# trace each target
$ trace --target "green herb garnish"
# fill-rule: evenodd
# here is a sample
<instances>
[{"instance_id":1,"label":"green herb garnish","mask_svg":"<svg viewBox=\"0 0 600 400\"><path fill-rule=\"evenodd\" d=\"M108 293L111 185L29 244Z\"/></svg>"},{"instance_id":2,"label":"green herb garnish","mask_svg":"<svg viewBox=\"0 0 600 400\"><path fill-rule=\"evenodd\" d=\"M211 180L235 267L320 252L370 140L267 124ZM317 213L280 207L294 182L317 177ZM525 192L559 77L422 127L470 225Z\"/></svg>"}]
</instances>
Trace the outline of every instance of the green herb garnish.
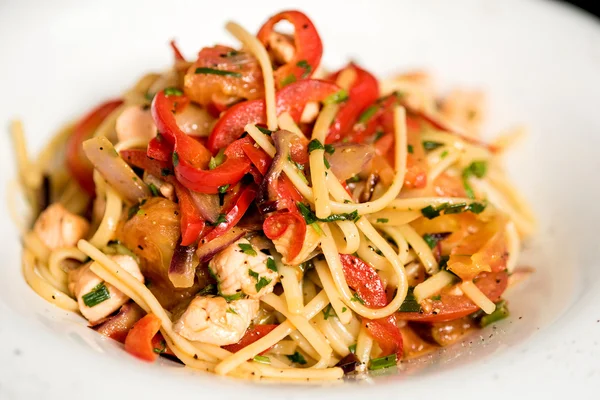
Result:
<instances>
[{"instance_id":1,"label":"green herb garnish","mask_svg":"<svg viewBox=\"0 0 600 400\"><path fill-rule=\"evenodd\" d=\"M222 194L226 193L230 186L230 184L226 184L218 187L218 191L221 195Z\"/></svg>"},{"instance_id":2,"label":"green herb garnish","mask_svg":"<svg viewBox=\"0 0 600 400\"><path fill-rule=\"evenodd\" d=\"M304 365L308 363L307 362L303 355L300 353L296 351L293 355L288 355L286 356L291 362L296 363L300 365Z\"/></svg>"},{"instance_id":3,"label":"green herb garnish","mask_svg":"<svg viewBox=\"0 0 600 400\"><path fill-rule=\"evenodd\" d=\"M357 353L356 352L356 348L357 344L356 343L348 347L348 350L353 354Z\"/></svg>"},{"instance_id":4,"label":"green herb garnish","mask_svg":"<svg viewBox=\"0 0 600 400\"><path fill-rule=\"evenodd\" d=\"M87 307L93 307L111 298L110 293L106 287L104 282L103 282L94 287L90 292L83 295L82 299L84 303Z\"/></svg>"},{"instance_id":5,"label":"green herb garnish","mask_svg":"<svg viewBox=\"0 0 600 400\"><path fill-rule=\"evenodd\" d=\"M434 150L439 147L443 146L443 144L438 142L430 141L423 141L422 144L423 146L426 151L430 151Z\"/></svg>"},{"instance_id":6,"label":"green herb garnish","mask_svg":"<svg viewBox=\"0 0 600 400\"><path fill-rule=\"evenodd\" d=\"M294 74L290 74L281 81L281 86L283 87L295 82L296 82L296 78Z\"/></svg>"},{"instance_id":7,"label":"green herb garnish","mask_svg":"<svg viewBox=\"0 0 600 400\"><path fill-rule=\"evenodd\" d=\"M414 149L413 145L407 145L407 150L409 154L413 154L414 153Z\"/></svg>"},{"instance_id":8,"label":"green herb garnish","mask_svg":"<svg viewBox=\"0 0 600 400\"><path fill-rule=\"evenodd\" d=\"M242 77L242 74L238 72L220 70L216 69L203 67L200 67L195 69L195 74L211 74L223 76L229 76L238 78Z\"/></svg>"},{"instance_id":9,"label":"green herb garnish","mask_svg":"<svg viewBox=\"0 0 600 400\"><path fill-rule=\"evenodd\" d=\"M149 189L153 196L155 197L159 196L160 193L158 188L153 183L149 183L151 184L148 184Z\"/></svg>"},{"instance_id":10,"label":"green herb garnish","mask_svg":"<svg viewBox=\"0 0 600 400\"><path fill-rule=\"evenodd\" d=\"M330 317L336 316L336 314L331 304L328 304L323 311L323 315L325 320L326 320Z\"/></svg>"},{"instance_id":11,"label":"green herb garnish","mask_svg":"<svg viewBox=\"0 0 600 400\"><path fill-rule=\"evenodd\" d=\"M255 127L264 134L268 136L271 136L273 132L273 131L270 130L264 127L258 126Z\"/></svg>"},{"instance_id":12,"label":"green herb garnish","mask_svg":"<svg viewBox=\"0 0 600 400\"><path fill-rule=\"evenodd\" d=\"M439 216L443 211L445 215L446 214L453 214L465 212L472 212L476 214L483 212L486 207L486 204L474 202L469 204L463 202L463 203L452 204L446 203L440 204L439 206L435 207L431 205L426 207L421 210L422 215L429 219L432 219Z\"/></svg>"},{"instance_id":13,"label":"green herb garnish","mask_svg":"<svg viewBox=\"0 0 600 400\"><path fill-rule=\"evenodd\" d=\"M314 139L310 141L308 145L308 150L309 154L313 151L315 150L322 149L324 150L324 146L318 139Z\"/></svg>"},{"instance_id":14,"label":"green herb garnish","mask_svg":"<svg viewBox=\"0 0 600 400\"><path fill-rule=\"evenodd\" d=\"M179 157L177 152L173 152L172 157L172 162L174 167L177 167L179 163Z\"/></svg>"},{"instance_id":15,"label":"green herb garnish","mask_svg":"<svg viewBox=\"0 0 600 400\"><path fill-rule=\"evenodd\" d=\"M360 115L358 119L358 123L363 124L365 124L375 115L379 108L379 105L371 105Z\"/></svg>"},{"instance_id":16,"label":"green herb garnish","mask_svg":"<svg viewBox=\"0 0 600 400\"><path fill-rule=\"evenodd\" d=\"M162 354L166 351L167 347L166 341L164 340L165 339L161 340L159 344L162 347L157 348L153 348L153 352L158 354Z\"/></svg>"},{"instance_id":17,"label":"green herb garnish","mask_svg":"<svg viewBox=\"0 0 600 400\"><path fill-rule=\"evenodd\" d=\"M256 256L257 254L256 250L255 250L251 244L245 243L238 243L239 248L241 249L243 253L252 256Z\"/></svg>"},{"instance_id":18,"label":"green herb garnish","mask_svg":"<svg viewBox=\"0 0 600 400\"><path fill-rule=\"evenodd\" d=\"M400 307L398 311L401 312L419 312L421 311L421 307L419 303L417 302L415 297L413 293L414 289L414 287L409 287L406 298L405 299Z\"/></svg>"},{"instance_id":19,"label":"green herb garnish","mask_svg":"<svg viewBox=\"0 0 600 400\"><path fill-rule=\"evenodd\" d=\"M211 157L211 158L208 165L209 169L212 170L216 168L223 163L225 159L224 150L222 149L221 148L215 157Z\"/></svg>"},{"instance_id":20,"label":"green herb garnish","mask_svg":"<svg viewBox=\"0 0 600 400\"><path fill-rule=\"evenodd\" d=\"M369 370L377 370L386 368L394 366L397 364L397 356L396 354L392 354L387 356L373 359L370 360Z\"/></svg>"},{"instance_id":21,"label":"green herb garnish","mask_svg":"<svg viewBox=\"0 0 600 400\"><path fill-rule=\"evenodd\" d=\"M376 221L376 223L388 223L389 221L389 219L387 218L377 218Z\"/></svg>"},{"instance_id":22,"label":"green herb garnish","mask_svg":"<svg viewBox=\"0 0 600 400\"><path fill-rule=\"evenodd\" d=\"M211 295L215 295L218 293L217 286L214 284L208 284L198 292L198 295L203 296Z\"/></svg>"},{"instance_id":23,"label":"green herb garnish","mask_svg":"<svg viewBox=\"0 0 600 400\"><path fill-rule=\"evenodd\" d=\"M342 89L337 92L330 95L323 100L324 105L338 104L345 101L349 98L348 92L344 89Z\"/></svg>"},{"instance_id":24,"label":"green herb garnish","mask_svg":"<svg viewBox=\"0 0 600 400\"><path fill-rule=\"evenodd\" d=\"M365 301L355 292L352 297L351 301L356 301L363 305L365 304Z\"/></svg>"},{"instance_id":25,"label":"green herb garnish","mask_svg":"<svg viewBox=\"0 0 600 400\"><path fill-rule=\"evenodd\" d=\"M234 301L243 298L244 294L240 291L232 295L225 295L221 294L222 297L228 302Z\"/></svg>"},{"instance_id":26,"label":"green herb garnish","mask_svg":"<svg viewBox=\"0 0 600 400\"><path fill-rule=\"evenodd\" d=\"M360 179L359 175L355 175L345 181L347 182L345 183L354 183L359 182L361 181L361 177Z\"/></svg>"},{"instance_id":27,"label":"green herb garnish","mask_svg":"<svg viewBox=\"0 0 600 400\"><path fill-rule=\"evenodd\" d=\"M260 355L257 355L253 357L254 362L255 361L264 364L270 364L271 362L269 357Z\"/></svg>"},{"instance_id":28,"label":"green herb garnish","mask_svg":"<svg viewBox=\"0 0 600 400\"><path fill-rule=\"evenodd\" d=\"M183 91L177 88L173 87L169 87L169 88L164 89L164 94L168 96L170 95L179 96L183 95Z\"/></svg>"},{"instance_id":29,"label":"green herb garnish","mask_svg":"<svg viewBox=\"0 0 600 400\"><path fill-rule=\"evenodd\" d=\"M278 270L275 262L274 259L269 257L270 258L267 258L266 264L267 268L275 272L278 272Z\"/></svg>"},{"instance_id":30,"label":"green herb garnish","mask_svg":"<svg viewBox=\"0 0 600 400\"><path fill-rule=\"evenodd\" d=\"M304 78L308 77L312 71L312 66L305 60L299 60L296 65L304 69L304 71L301 77Z\"/></svg>"}]
</instances>

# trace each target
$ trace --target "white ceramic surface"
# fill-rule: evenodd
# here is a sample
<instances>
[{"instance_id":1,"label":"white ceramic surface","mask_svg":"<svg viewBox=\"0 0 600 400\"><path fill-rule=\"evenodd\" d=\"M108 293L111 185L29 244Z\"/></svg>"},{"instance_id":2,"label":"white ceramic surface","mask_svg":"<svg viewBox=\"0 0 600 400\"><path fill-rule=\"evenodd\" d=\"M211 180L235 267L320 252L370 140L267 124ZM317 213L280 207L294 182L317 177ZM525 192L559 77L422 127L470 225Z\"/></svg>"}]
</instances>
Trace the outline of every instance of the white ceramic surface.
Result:
<instances>
[{"instance_id":1,"label":"white ceramic surface","mask_svg":"<svg viewBox=\"0 0 600 400\"><path fill-rule=\"evenodd\" d=\"M276 10L293 7L303 9L315 22L325 44L324 64L335 69L351 57L381 75L408 68L425 67L435 74L443 87L463 85L484 88L489 94L491 115L487 130L490 134L520 122L530 126L530 136L507 160L510 172L540 217L540 232L528 245L522 262L539 270L528 283L508 294L513 316L466 342L401 371L358 382L305 386L254 384L202 374L167 363L151 365L139 362L122 351L119 346L87 329L82 319L57 309L41 300L27 287L20 273L20 243L5 206L6 186L15 171L7 133L0 136L1 217L0 238L0 399L43 398L176 398L253 398L261 395L283 399L384 398L432 399L437 398L560 398L571 395L579 398L600 399L600 263L597 256L600 190L596 173L600 170L600 24L592 18L558 3L537 1L302 1L135 1L106 0L90 2L1 2L0 7L0 120L3 130L10 118L22 117L33 149L38 149L55 129L103 99L120 94L142 71L165 68L172 59L167 40L175 37L190 58L200 47L224 41L234 43L222 27L231 18L253 31Z\"/></svg>"}]
</instances>

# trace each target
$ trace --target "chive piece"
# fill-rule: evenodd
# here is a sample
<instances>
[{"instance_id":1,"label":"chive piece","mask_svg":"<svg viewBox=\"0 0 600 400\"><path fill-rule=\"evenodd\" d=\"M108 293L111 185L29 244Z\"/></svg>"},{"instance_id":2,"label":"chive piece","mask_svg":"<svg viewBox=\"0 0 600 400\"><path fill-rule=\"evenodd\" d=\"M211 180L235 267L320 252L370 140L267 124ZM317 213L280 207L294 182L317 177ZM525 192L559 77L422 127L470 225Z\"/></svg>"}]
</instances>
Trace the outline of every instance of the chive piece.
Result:
<instances>
[{"instance_id":1,"label":"chive piece","mask_svg":"<svg viewBox=\"0 0 600 400\"><path fill-rule=\"evenodd\" d=\"M313 224L314 223L318 221L317 217L316 216L310 208L304 204L300 202L297 202L297 206L307 225Z\"/></svg>"},{"instance_id":2,"label":"chive piece","mask_svg":"<svg viewBox=\"0 0 600 400\"><path fill-rule=\"evenodd\" d=\"M161 176L165 177L166 176L173 175L173 173L170 169L166 168L162 168L161 171Z\"/></svg>"},{"instance_id":3,"label":"chive piece","mask_svg":"<svg viewBox=\"0 0 600 400\"><path fill-rule=\"evenodd\" d=\"M510 315L509 311L507 307L506 301L502 300L497 302L495 311L488 315L484 315L479 319L478 323L481 328L483 328L491 324L506 318Z\"/></svg>"},{"instance_id":4,"label":"chive piece","mask_svg":"<svg viewBox=\"0 0 600 400\"><path fill-rule=\"evenodd\" d=\"M437 301L441 300L441 295L434 295L436 296L432 296L431 299L432 300Z\"/></svg>"},{"instance_id":5,"label":"chive piece","mask_svg":"<svg viewBox=\"0 0 600 400\"><path fill-rule=\"evenodd\" d=\"M304 365L308 363L307 362L303 355L300 353L296 351L293 355L286 355L286 356L291 362L296 363L300 365Z\"/></svg>"},{"instance_id":6,"label":"chive piece","mask_svg":"<svg viewBox=\"0 0 600 400\"><path fill-rule=\"evenodd\" d=\"M240 291L232 295L220 295L228 302L234 301L243 298L243 292Z\"/></svg>"},{"instance_id":7,"label":"chive piece","mask_svg":"<svg viewBox=\"0 0 600 400\"><path fill-rule=\"evenodd\" d=\"M262 132L264 134L270 136L272 135L273 131L270 130L264 127L258 126L256 126L258 130Z\"/></svg>"},{"instance_id":8,"label":"chive piece","mask_svg":"<svg viewBox=\"0 0 600 400\"><path fill-rule=\"evenodd\" d=\"M215 295L218 293L217 288L215 284L208 284L198 292L198 295L203 296L211 295Z\"/></svg>"},{"instance_id":9,"label":"chive piece","mask_svg":"<svg viewBox=\"0 0 600 400\"><path fill-rule=\"evenodd\" d=\"M216 222L211 223L207 221L206 224L212 226L216 226L222 223L223 223L227 222L226 215L221 213L220 213L215 221Z\"/></svg>"},{"instance_id":10,"label":"chive piece","mask_svg":"<svg viewBox=\"0 0 600 400\"><path fill-rule=\"evenodd\" d=\"M303 78L307 78L310 74L312 71L312 66L305 60L299 60L296 65L304 69L304 71L301 77Z\"/></svg>"},{"instance_id":11,"label":"chive piece","mask_svg":"<svg viewBox=\"0 0 600 400\"><path fill-rule=\"evenodd\" d=\"M179 157L177 152L173 152L172 157L172 162L174 167L178 166L179 162Z\"/></svg>"},{"instance_id":12,"label":"chive piece","mask_svg":"<svg viewBox=\"0 0 600 400\"><path fill-rule=\"evenodd\" d=\"M476 202L473 202L466 206L465 211L469 211L475 214L479 214L485 210L486 206L485 204Z\"/></svg>"},{"instance_id":13,"label":"chive piece","mask_svg":"<svg viewBox=\"0 0 600 400\"><path fill-rule=\"evenodd\" d=\"M226 311L228 313L229 313L233 314L238 315L238 314L233 308L229 307Z\"/></svg>"},{"instance_id":14,"label":"chive piece","mask_svg":"<svg viewBox=\"0 0 600 400\"><path fill-rule=\"evenodd\" d=\"M426 151L430 151L434 150L439 147L443 146L443 144L438 142L432 141L423 141L422 144L423 146Z\"/></svg>"},{"instance_id":15,"label":"chive piece","mask_svg":"<svg viewBox=\"0 0 600 400\"><path fill-rule=\"evenodd\" d=\"M344 89L342 89L337 92L330 95L323 100L323 103L326 105L337 104L341 103L345 101L349 98L348 92Z\"/></svg>"},{"instance_id":16,"label":"chive piece","mask_svg":"<svg viewBox=\"0 0 600 400\"><path fill-rule=\"evenodd\" d=\"M212 170L218 167L219 166L223 163L225 159L224 150L222 149L221 148L215 157L211 157L211 158L208 165L210 170Z\"/></svg>"},{"instance_id":17,"label":"chive piece","mask_svg":"<svg viewBox=\"0 0 600 400\"><path fill-rule=\"evenodd\" d=\"M389 221L389 219L387 218L377 218L376 223L388 223Z\"/></svg>"},{"instance_id":18,"label":"chive piece","mask_svg":"<svg viewBox=\"0 0 600 400\"><path fill-rule=\"evenodd\" d=\"M324 147L325 152L329 154L333 154L335 152L335 148L334 146L330 144L326 144Z\"/></svg>"},{"instance_id":19,"label":"chive piece","mask_svg":"<svg viewBox=\"0 0 600 400\"><path fill-rule=\"evenodd\" d=\"M449 260L449 256L445 255L446 256L441 256L440 259L439 266L440 270L447 270L447 264ZM449 272L451 272L450 270Z\"/></svg>"},{"instance_id":20,"label":"chive piece","mask_svg":"<svg viewBox=\"0 0 600 400\"><path fill-rule=\"evenodd\" d=\"M260 293L260 290L268 285L271 281L271 280L264 277L261 277L259 281L255 284L255 288L258 294L259 291Z\"/></svg>"},{"instance_id":21,"label":"chive piece","mask_svg":"<svg viewBox=\"0 0 600 400\"><path fill-rule=\"evenodd\" d=\"M325 157L323 158L324 164L326 169L330 169L330 165L327 159Z\"/></svg>"},{"instance_id":22,"label":"chive piece","mask_svg":"<svg viewBox=\"0 0 600 400\"><path fill-rule=\"evenodd\" d=\"M354 183L359 182L361 181L361 177L360 179L359 175L355 175L345 181L347 182L345 183Z\"/></svg>"},{"instance_id":23,"label":"chive piece","mask_svg":"<svg viewBox=\"0 0 600 400\"><path fill-rule=\"evenodd\" d=\"M441 159L445 159L443 158L447 157L448 153L448 152L449 151L445 150L441 153L440 158Z\"/></svg>"},{"instance_id":24,"label":"chive piece","mask_svg":"<svg viewBox=\"0 0 600 400\"><path fill-rule=\"evenodd\" d=\"M401 312L419 312L421 311L421 307L419 303L417 302L415 297L413 293L414 289L414 287L409 287L406 298L405 299L400 307L398 311Z\"/></svg>"},{"instance_id":25,"label":"chive piece","mask_svg":"<svg viewBox=\"0 0 600 400\"><path fill-rule=\"evenodd\" d=\"M344 221L345 220L351 221L355 221L359 219L360 217L357 210L354 211L350 213L331 214L330 216L329 216L325 218L320 218L319 221L324 222Z\"/></svg>"},{"instance_id":26,"label":"chive piece","mask_svg":"<svg viewBox=\"0 0 600 400\"><path fill-rule=\"evenodd\" d=\"M428 245L430 249L432 249L436 246L439 240L435 235L430 234L426 234L422 236L424 240Z\"/></svg>"},{"instance_id":27,"label":"chive piece","mask_svg":"<svg viewBox=\"0 0 600 400\"><path fill-rule=\"evenodd\" d=\"M371 105L360 115L358 119L358 123L363 124L367 123L376 113L378 111L379 107L378 105Z\"/></svg>"},{"instance_id":28,"label":"chive piece","mask_svg":"<svg viewBox=\"0 0 600 400\"><path fill-rule=\"evenodd\" d=\"M166 351L166 347L167 345L165 339L161 340L159 344L162 347L158 348L153 348L153 352L157 354L162 354Z\"/></svg>"},{"instance_id":29,"label":"chive piece","mask_svg":"<svg viewBox=\"0 0 600 400\"><path fill-rule=\"evenodd\" d=\"M168 96L172 95L176 96L180 96L183 95L183 91L182 91L179 89L174 87L171 87L164 89L164 94Z\"/></svg>"},{"instance_id":30,"label":"chive piece","mask_svg":"<svg viewBox=\"0 0 600 400\"><path fill-rule=\"evenodd\" d=\"M325 320L326 320L330 317L336 316L336 314L331 304L328 304L323 311L323 315Z\"/></svg>"},{"instance_id":31,"label":"chive piece","mask_svg":"<svg viewBox=\"0 0 600 400\"><path fill-rule=\"evenodd\" d=\"M464 203L451 204L447 205L444 209L444 214L455 214L459 213L464 212L466 205L466 203L462 202Z\"/></svg>"},{"instance_id":32,"label":"chive piece","mask_svg":"<svg viewBox=\"0 0 600 400\"><path fill-rule=\"evenodd\" d=\"M257 254L256 250L255 250L251 244L243 243L238 243L239 248L241 249L243 253L252 256L256 256Z\"/></svg>"},{"instance_id":33,"label":"chive piece","mask_svg":"<svg viewBox=\"0 0 600 400\"><path fill-rule=\"evenodd\" d=\"M159 195L160 193L158 188L152 183L151 182L148 186L150 191L154 197L160 196Z\"/></svg>"},{"instance_id":34,"label":"chive piece","mask_svg":"<svg viewBox=\"0 0 600 400\"><path fill-rule=\"evenodd\" d=\"M82 299L84 303L87 307L93 307L111 298L110 293L106 287L104 282L102 282L96 286L89 292L83 295Z\"/></svg>"},{"instance_id":35,"label":"chive piece","mask_svg":"<svg viewBox=\"0 0 600 400\"><path fill-rule=\"evenodd\" d=\"M281 80L281 86L283 87L295 82L296 82L296 78L295 75L291 74Z\"/></svg>"},{"instance_id":36,"label":"chive piece","mask_svg":"<svg viewBox=\"0 0 600 400\"><path fill-rule=\"evenodd\" d=\"M486 175L487 171L487 162L485 161L473 161L466 169L470 175L474 175L478 178L482 178Z\"/></svg>"},{"instance_id":37,"label":"chive piece","mask_svg":"<svg viewBox=\"0 0 600 400\"><path fill-rule=\"evenodd\" d=\"M413 154L414 153L414 149L413 145L407 145L407 150L409 154Z\"/></svg>"},{"instance_id":38,"label":"chive piece","mask_svg":"<svg viewBox=\"0 0 600 400\"><path fill-rule=\"evenodd\" d=\"M429 219L432 219L440 215L440 210L437 208L430 205L421 210L422 215Z\"/></svg>"},{"instance_id":39,"label":"chive piece","mask_svg":"<svg viewBox=\"0 0 600 400\"><path fill-rule=\"evenodd\" d=\"M304 165L301 164L295 161L291 158L291 155L288 155L288 160L298 169L302 171L304 170Z\"/></svg>"},{"instance_id":40,"label":"chive piece","mask_svg":"<svg viewBox=\"0 0 600 400\"><path fill-rule=\"evenodd\" d=\"M132 218L132 217L138 213L140 206L139 204L134 204L136 205L131 206L128 211L128 220Z\"/></svg>"},{"instance_id":41,"label":"chive piece","mask_svg":"<svg viewBox=\"0 0 600 400\"><path fill-rule=\"evenodd\" d=\"M353 354L355 354L357 345L356 343L348 347L348 350Z\"/></svg>"},{"instance_id":42,"label":"chive piece","mask_svg":"<svg viewBox=\"0 0 600 400\"><path fill-rule=\"evenodd\" d=\"M352 297L351 301L356 301L363 305L365 304L364 300L355 292L353 295L353 299Z\"/></svg>"},{"instance_id":43,"label":"chive piece","mask_svg":"<svg viewBox=\"0 0 600 400\"><path fill-rule=\"evenodd\" d=\"M255 361L264 364L271 364L270 358L266 356L257 355L253 357L254 362Z\"/></svg>"},{"instance_id":44,"label":"chive piece","mask_svg":"<svg viewBox=\"0 0 600 400\"><path fill-rule=\"evenodd\" d=\"M342 313L346 312L347 310L347 308L346 307L342 307Z\"/></svg>"},{"instance_id":45,"label":"chive piece","mask_svg":"<svg viewBox=\"0 0 600 400\"><path fill-rule=\"evenodd\" d=\"M267 268L275 272L278 272L278 270L275 262L273 258L267 258L266 264Z\"/></svg>"},{"instance_id":46,"label":"chive piece","mask_svg":"<svg viewBox=\"0 0 600 400\"><path fill-rule=\"evenodd\" d=\"M226 184L218 187L218 191L221 195L222 194L226 193L230 186L230 184Z\"/></svg>"},{"instance_id":47,"label":"chive piece","mask_svg":"<svg viewBox=\"0 0 600 400\"><path fill-rule=\"evenodd\" d=\"M237 72L220 70L216 69L203 67L200 67L195 69L195 74L211 74L223 76L229 76L239 78L243 77L242 76L242 74Z\"/></svg>"},{"instance_id":48,"label":"chive piece","mask_svg":"<svg viewBox=\"0 0 600 400\"><path fill-rule=\"evenodd\" d=\"M309 154L313 151L315 150L322 149L324 150L325 148L321 142L317 139L314 139L310 141L308 145L308 150Z\"/></svg>"},{"instance_id":49,"label":"chive piece","mask_svg":"<svg viewBox=\"0 0 600 400\"><path fill-rule=\"evenodd\" d=\"M397 356L396 354L392 354L387 356L373 359L370 360L369 370L377 370L391 367L396 365L397 361Z\"/></svg>"}]
</instances>

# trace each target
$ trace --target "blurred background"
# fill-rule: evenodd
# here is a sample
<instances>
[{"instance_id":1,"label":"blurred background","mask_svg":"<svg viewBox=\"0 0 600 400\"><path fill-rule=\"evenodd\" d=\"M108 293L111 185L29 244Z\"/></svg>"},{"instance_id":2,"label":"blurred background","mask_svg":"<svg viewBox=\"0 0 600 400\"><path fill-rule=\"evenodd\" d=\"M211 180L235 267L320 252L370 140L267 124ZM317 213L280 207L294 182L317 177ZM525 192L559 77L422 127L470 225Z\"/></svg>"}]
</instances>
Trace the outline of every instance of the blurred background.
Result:
<instances>
[{"instance_id":1,"label":"blurred background","mask_svg":"<svg viewBox=\"0 0 600 400\"><path fill-rule=\"evenodd\" d=\"M582 9L587 11L591 14L595 15L600 18L600 9L598 6L598 2L596 1L584 0L572 0L570 1L566 1L564 2L570 3Z\"/></svg>"}]
</instances>

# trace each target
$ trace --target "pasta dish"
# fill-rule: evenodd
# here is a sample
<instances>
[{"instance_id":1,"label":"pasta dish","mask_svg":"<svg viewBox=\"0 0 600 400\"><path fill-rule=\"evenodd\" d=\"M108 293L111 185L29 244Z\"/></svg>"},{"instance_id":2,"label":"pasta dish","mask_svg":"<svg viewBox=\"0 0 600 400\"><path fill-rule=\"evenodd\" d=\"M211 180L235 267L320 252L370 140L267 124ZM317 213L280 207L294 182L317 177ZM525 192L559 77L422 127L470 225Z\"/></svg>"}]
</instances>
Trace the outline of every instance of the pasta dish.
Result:
<instances>
[{"instance_id":1,"label":"pasta dish","mask_svg":"<svg viewBox=\"0 0 600 400\"><path fill-rule=\"evenodd\" d=\"M471 90L456 90L439 95L428 73L415 71L380 80L355 62L331 73L320 64L324 46L314 25L304 13L291 10L271 16L255 36L231 21L225 27L240 43L236 48L220 45L202 48L193 61L185 57L173 41L174 65L163 73L147 73L117 99L106 101L58 132L36 158L29 156L21 122L11 125L18 168L18 185L30 211L27 218L17 218L23 241L22 266L25 280L38 295L56 306L82 315L92 329L123 344L124 350L147 362L164 356L194 369L247 379L336 380L348 375L392 367L463 339L467 335L509 315L503 292L531 271L517 267L521 241L533 233L536 224L529 208L505 176L501 157L522 131L516 128L489 144L480 138L485 111L483 93ZM284 20L293 30L281 31Z\"/></svg>"}]
</instances>

